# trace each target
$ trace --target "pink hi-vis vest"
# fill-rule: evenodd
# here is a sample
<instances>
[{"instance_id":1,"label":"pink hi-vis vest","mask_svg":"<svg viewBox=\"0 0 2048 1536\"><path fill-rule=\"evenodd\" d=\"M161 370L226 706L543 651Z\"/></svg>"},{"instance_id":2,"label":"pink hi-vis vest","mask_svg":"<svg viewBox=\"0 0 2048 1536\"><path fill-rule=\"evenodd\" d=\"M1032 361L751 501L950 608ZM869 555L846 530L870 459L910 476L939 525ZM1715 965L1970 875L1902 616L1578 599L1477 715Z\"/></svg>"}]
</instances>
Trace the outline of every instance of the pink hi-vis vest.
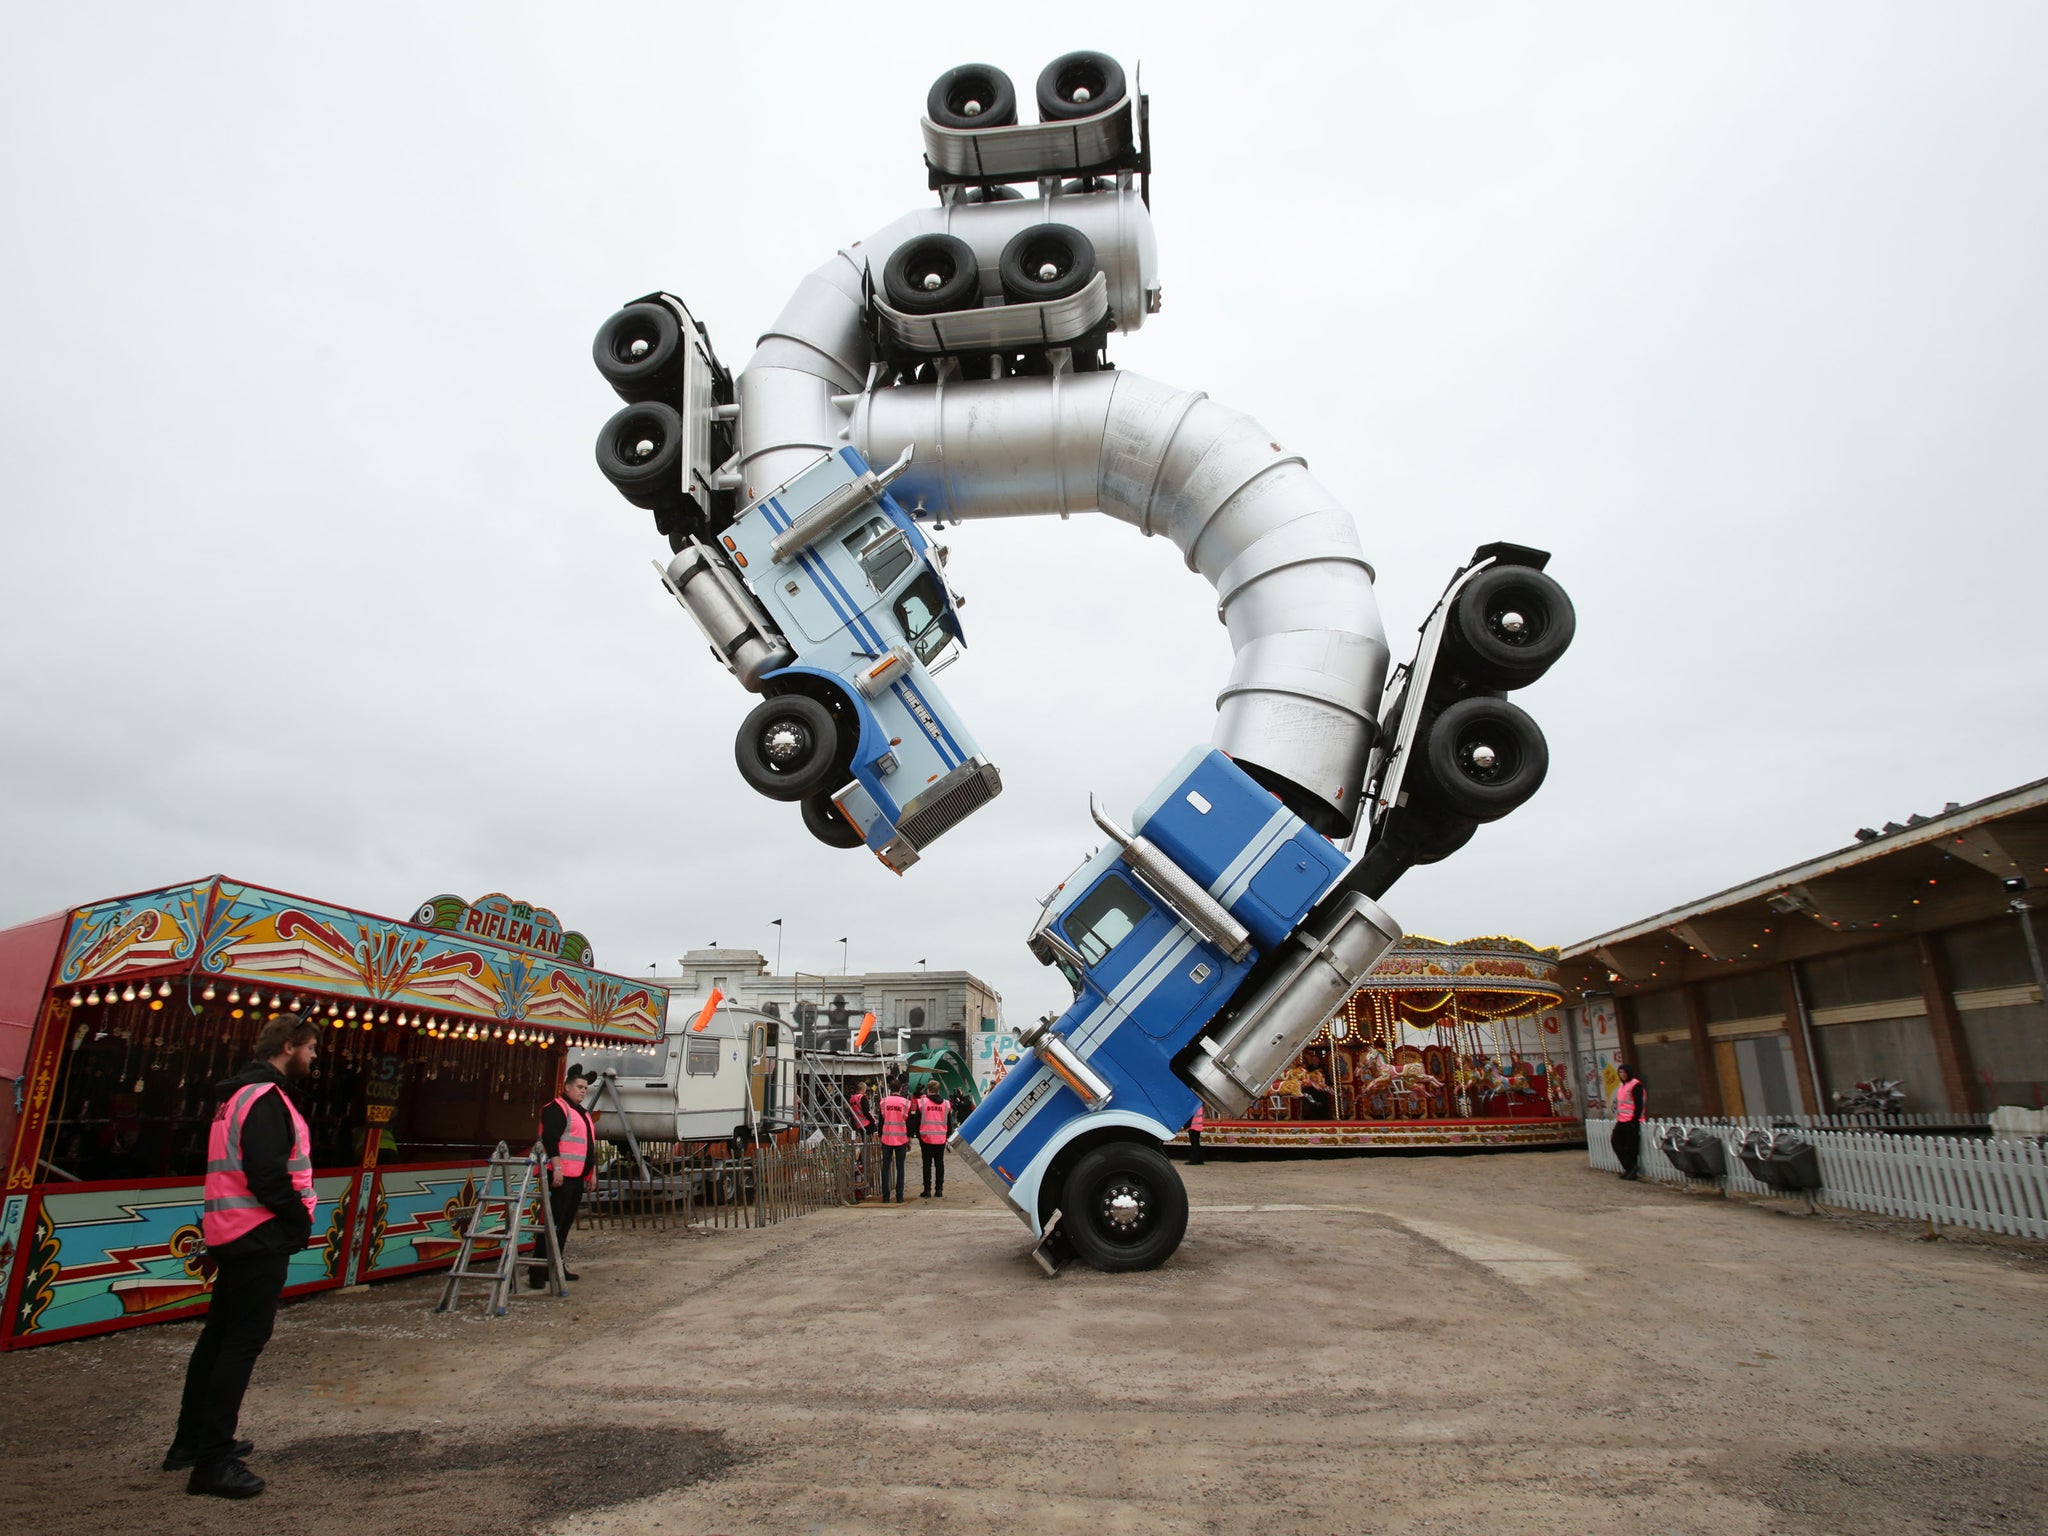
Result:
<instances>
[{"instance_id":1,"label":"pink hi-vis vest","mask_svg":"<svg viewBox=\"0 0 2048 1536\"><path fill-rule=\"evenodd\" d=\"M920 1113L919 1137L925 1144L942 1145L947 1141L947 1125L949 1106L945 1101L925 1097L919 1101Z\"/></svg>"},{"instance_id":2,"label":"pink hi-vis vest","mask_svg":"<svg viewBox=\"0 0 2048 1536\"><path fill-rule=\"evenodd\" d=\"M218 1247L234 1241L275 1216L254 1196L246 1177L241 1147L242 1130L251 1107L264 1092L277 1090L286 1108L292 1128L292 1147L286 1165L293 1187L305 1206L310 1223L318 1201L314 1191L309 1128L290 1097L274 1083L247 1084L229 1096L216 1113L209 1130L207 1167L204 1180L203 1238L208 1247Z\"/></svg>"},{"instance_id":3,"label":"pink hi-vis vest","mask_svg":"<svg viewBox=\"0 0 2048 1536\"><path fill-rule=\"evenodd\" d=\"M884 1097L881 1104L882 1126L880 1141L886 1146L906 1146L909 1140L908 1127L909 1101L896 1093Z\"/></svg>"},{"instance_id":4,"label":"pink hi-vis vest","mask_svg":"<svg viewBox=\"0 0 2048 1536\"><path fill-rule=\"evenodd\" d=\"M1632 1122L1638 1118L1637 1105L1637 1094L1640 1084L1640 1080L1630 1080L1618 1084L1616 1095L1616 1122Z\"/></svg>"},{"instance_id":5,"label":"pink hi-vis vest","mask_svg":"<svg viewBox=\"0 0 2048 1536\"><path fill-rule=\"evenodd\" d=\"M565 1112L565 1126L558 1143L558 1158L559 1170L565 1178L579 1178L585 1170L589 1154L588 1122L584 1111L563 1097L559 1097L553 1102Z\"/></svg>"},{"instance_id":6,"label":"pink hi-vis vest","mask_svg":"<svg viewBox=\"0 0 2048 1536\"><path fill-rule=\"evenodd\" d=\"M1195 1134L1200 1134L1204 1129L1205 1124L1203 1107L1198 1104L1188 1125L1188 1129Z\"/></svg>"}]
</instances>

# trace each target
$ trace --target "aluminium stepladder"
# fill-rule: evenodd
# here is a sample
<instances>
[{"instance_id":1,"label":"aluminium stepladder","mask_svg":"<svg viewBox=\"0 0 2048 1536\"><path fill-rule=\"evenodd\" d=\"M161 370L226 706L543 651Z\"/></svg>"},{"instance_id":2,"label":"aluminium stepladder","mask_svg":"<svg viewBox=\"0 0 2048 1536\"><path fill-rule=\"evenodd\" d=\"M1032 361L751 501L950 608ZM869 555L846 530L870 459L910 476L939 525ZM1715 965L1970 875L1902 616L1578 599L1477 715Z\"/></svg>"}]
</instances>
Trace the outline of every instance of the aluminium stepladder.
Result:
<instances>
[{"instance_id":1,"label":"aluminium stepladder","mask_svg":"<svg viewBox=\"0 0 2048 1536\"><path fill-rule=\"evenodd\" d=\"M546 1202L550 1162L538 1142L528 1156L514 1156L502 1140L495 1149L473 1205L468 1208L461 1246L450 1269L435 1312L440 1313L456 1309L464 1279L487 1279L493 1282L488 1303L490 1316L506 1316L522 1270L545 1269L549 1281L545 1291L560 1299L568 1294L560 1248ZM499 1244L495 1266L481 1269L470 1267L475 1246L491 1242ZM529 1231L539 1237L540 1254L524 1255L520 1250ZM537 1206L537 1219L528 1222L529 1202ZM515 1189L513 1179L514 1169L520 1171Z\"/></svg>"}]
</instances>

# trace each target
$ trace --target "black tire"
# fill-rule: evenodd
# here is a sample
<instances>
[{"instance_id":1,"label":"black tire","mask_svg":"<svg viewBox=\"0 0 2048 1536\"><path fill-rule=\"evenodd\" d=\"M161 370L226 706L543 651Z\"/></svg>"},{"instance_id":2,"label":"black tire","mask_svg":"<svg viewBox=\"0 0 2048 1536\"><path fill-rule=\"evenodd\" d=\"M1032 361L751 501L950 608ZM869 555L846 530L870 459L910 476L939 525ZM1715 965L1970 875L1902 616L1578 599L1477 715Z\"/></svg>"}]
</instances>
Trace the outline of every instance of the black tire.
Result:
<instances>
[{"instance_id":1,"label":"black tire","mask_svg":"<svg viewBox=\"0 0 2048 1536\"><path fill-rule=\"evenodd\" d=\"M671 395L680 385L684 357L680 321L665 303L641 303L628 306L606 319L593 340L593 359L600 372L621 398L632 404Z\"/></svg>"},{"instance_id":2,"label":"black tire","mask_svg":"<svg viewBox=\"0 0 2048 1536\"><path fill-rule=\"evenodd\" d=\"M1476 833L1477 823L1469 818L1425 811L1406 832L1407 845L1412 851L1412 863L1418 866L1439 862L1463 848ZM1405 808L1403 815L1414 814Z\"/></svg>"},{"instance_id":3,"label":"black tire","mask_svg":"<svg viewBox=\"0 0 2048 1536\"><path fill-rule=\"evenodd\" d=\"M1037 78L1036 93L1040 122L1054 122L1093 116L1119 104L1126 94L1125 74L1120 65L1106 54L1086 50L1068 53L1049 63Z\"/></svg>"},{"instance_id":4,"label":"black tire","mask_svg":"<svg viewBox=\"0 0 2048 1536\"><path fill-rule=\"evenodd\" d=\"M1478 574L1460 591L1448 617L1444 644L1456 668L1470 681L1485 686L1524 687L1538 680L1569 647L1575 632L1575 609L1561 585L1544 573L1529 567L1496 565Z\"/></svg>"},{"instance_id":5,"label":"black tire","mask_svg":"<svg viewBox=\"0 0 2048 1536\"><path fill-rule=\"evenodd\" d=\"M961 202L969 204L1022 200L1023 194L1018 188L1004 185L970 187L961 194Z\"/></svg>"},{"instance_id":6,"label":"black tire","mask_svg":"<svg viewBox=\"0 0 2048 1536\"><path fill-rule=\"evenodd\" d=\"M1170 1160L1159 1149L1137 1141L1115 1140L1091 1149L1076 1162L1064 1181L1061 1203L1061 1231L1068 1233L1079 1256L1095 1268L1109 1273L1155 1269L1175 1251L1184 1236L1189 1211L1185 1188Z\"/></svg>"},{"instance_id":7,"label":"black tire","mask_svg":"<svg viewBox=\"0 0 2048 1536\"><path fill-rule=\"evenodd\" d=\"M1423 725L1424 738L1411 771L1422 781L1412 785L1433 806L1481 823L1501 818L1524 803L1539 789L1548 769L1547 743L1532 717L1509 701L1485 697L1468 697L1452 704Z\"/></svg>"},{"instance_id":8,"label":"black tire","mask_svg":"<svg viewBox=\"0 0 2048 1536\"><path fill-rule=\"evenodd\" d=\"M814 837L829 847L840 849L853 849L865 846L863 836L839 810L827 793L804 797L800 807L804 824Z\"/></svg>"},{"instance_id":9,"label":"black tire","mask_svg":"<svg viewBox=\"0 0 2048 1536\"><path fill-rule=\"evenodd\" d=\"M979 267L972 249L960 238L942 234L929 234L908 240L888 257L883 269L884 296L892 307L907 314L931 314L979 307L980 299Z\"/></svg>"},{"instance_id":10,"label":"black tire","mask_svg":"<svg viewBox=\"0 0 2048 1536\"><path fill-rule=\"evenodd\" d=\"M1049 223L1032 226L1020 232L1005 245L999 264L1000 281L1006 297L1014 302L1041 302L1065 298L1079 292L1096 274L1096 259L1091 240L1079 230L1064 225Z\"/></svg>"},{"instance_id":11,"label":"black tire","mask_svg":"<svg viewBox=\"0 0 2048 1536\"><path fill-rule=\"evenodd\" d=\"M944 72L928 91L926 114L933 124L952 129L990 128L1014 125L1017 120L1017 99L1013 84L1005 72L987 64L965 64Z\"/></svg>"},{"instance_id":12,"label":"black tire","mask_svg":"<svg viewBox=\"0 0 2048 1536\"><path fill-rule=\"evenodd\" d=\"M600 432L596 445L596 461L603 475L634 505L651 510L676 505L682 498L681 474L684 428L679 412L661 402L645 402L625 407L613 415Z\"/></svg>"},{"instance_id":13,"label":"black tire","mask_svg":"<svg viewBox=\"0 0 2048 1536\"><path fill-rule=\"evenodd\" d=\"M831 778L838 749L838 730L828 709L816 700L792 693L766 700L750 712L740 729L735 744L736 763L743 778L759 793L774 800L798 801L821 790Z\"/></svg>"}]
</instances>

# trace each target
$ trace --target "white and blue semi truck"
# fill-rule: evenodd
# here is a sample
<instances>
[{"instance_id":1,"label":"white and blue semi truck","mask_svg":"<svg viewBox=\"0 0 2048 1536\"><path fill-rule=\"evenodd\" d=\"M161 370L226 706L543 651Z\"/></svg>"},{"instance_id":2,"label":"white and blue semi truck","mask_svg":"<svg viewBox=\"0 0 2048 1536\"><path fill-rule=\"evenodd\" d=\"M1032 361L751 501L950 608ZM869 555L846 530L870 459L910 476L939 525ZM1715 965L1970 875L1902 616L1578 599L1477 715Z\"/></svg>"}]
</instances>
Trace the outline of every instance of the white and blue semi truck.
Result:
<instances>
[{"instance_id":1,"label":"white and blue semi truck","mask_svg":"<svg viewBox=\"0 0 2048 1536\"><path fill-rule=\"evenodd\" d=\"M998 1084L954 1135L954 1148L1039 1237L1034 1252L1050 1272L1071 1255L1110 1271L1153 1268L1179 1245L1188 1218L1185 1190L1159 1145L1177 1135L1203 1099L1218 1112L1241 1113L1313 1033L1340 1008L1360 977L1400 937L1400 929L1369 896L1340 886L1351 859L1217 750L1198 747L1141 806L1128 832L1098 809L1094 818L1110 840L1048 897L1027 941L1037 958L1062 970L1076 994L1065 1014L1041 1020L1021 1037L1033 1055Z\"/></svg>"}]
</instances>

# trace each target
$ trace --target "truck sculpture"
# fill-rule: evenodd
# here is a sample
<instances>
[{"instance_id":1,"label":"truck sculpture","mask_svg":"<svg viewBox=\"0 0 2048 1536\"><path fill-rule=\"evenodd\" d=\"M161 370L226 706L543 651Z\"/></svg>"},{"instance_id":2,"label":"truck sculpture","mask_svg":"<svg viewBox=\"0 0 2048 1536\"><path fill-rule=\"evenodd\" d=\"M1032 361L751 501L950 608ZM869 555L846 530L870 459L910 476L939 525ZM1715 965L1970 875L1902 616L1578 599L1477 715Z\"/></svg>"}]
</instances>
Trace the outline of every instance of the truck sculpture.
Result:
<instances>
[{"instance_id":1,"label":"truck sculpture","mask_svg":"<svg viewBox=\"0 0 2048 1536\"><path fill-rule=\"evenodd\" d=\"M762 695L735 747L743 778L763 794L800 801L811 832L835 846L866 846L895 872L1000 790L1000 780L931 680L964 632L928 525L1004 516L1099 512L1168 539L1212 587L1236 655L1210 744L1192 751L1124 825L1090 805L1107 843L1046 899L1028 944L1073 985L1075 1003L1026 1032L1033 1059L1006 1077L958 1130L952 1145L1031 1228L1048 1271L1073 1254L1104 1270L1147 1269L1171 1255L1186 1229L1186 1193L1162 1149L1201 1102L1220 1118L1243 1113L1330 1018L1401 932L1377 901L1405 869L1444 858L1534 794L1548 767L1542 732L1506 695L1539 679L1571 643L1574 610L1537 549L1487 544L1451 578L1408 663L1394 668L1353 518L1259 423L1208 400L1111 367L1106 346L1159 311L1161 294L1151 222L1148 100L1106 54L1059 57L1037 77L1037 123L1020 123L1010 78L987 64L950 69L931 87L921 128L935 206L912 211L808 275L736 379L719 366L704 328L666 293L631 302L598 331L597 366L627 402L599 435L599 467L628 498L651 512L675 555L662 577L740 684Z\"/></svg>"}]
</instances>

